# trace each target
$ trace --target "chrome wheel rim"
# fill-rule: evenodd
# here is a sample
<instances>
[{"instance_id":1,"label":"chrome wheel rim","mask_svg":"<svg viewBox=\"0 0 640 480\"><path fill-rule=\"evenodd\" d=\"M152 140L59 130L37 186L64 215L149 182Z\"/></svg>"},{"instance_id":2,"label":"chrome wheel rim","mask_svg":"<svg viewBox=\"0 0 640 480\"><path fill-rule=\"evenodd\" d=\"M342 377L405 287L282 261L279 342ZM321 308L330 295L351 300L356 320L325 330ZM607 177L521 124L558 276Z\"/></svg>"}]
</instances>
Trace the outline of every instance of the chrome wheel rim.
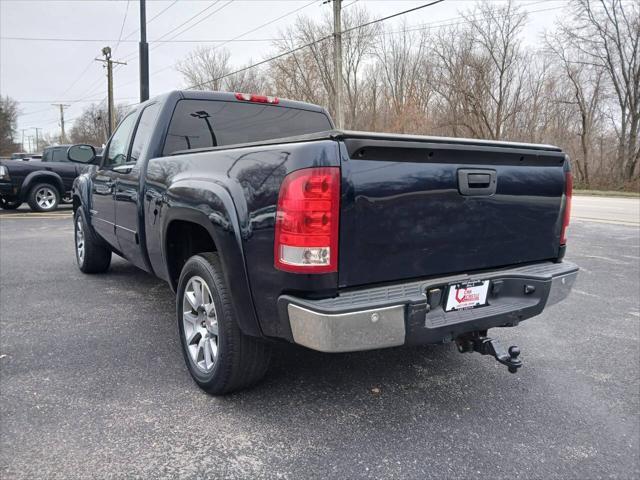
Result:
<instances>
[{"instance_id":1,"label":"chrome wheel rim","mask_svg":"<svg viewBox=\"0 0 640 480\"><path fill-rule=\"evenodd\" d=\"M183 310L182 319L185 344L190 357L197 369L205 373L211 372L215 365L218 354L218 322L216 309L210 289L204 279L198 276L189 278L183 297Z\"/></svg>"},{"instance_id":2,"label":"chrome wheel rim","mask_svg":"<svg viewBox=\"0 0 640 480\"><path fill-rule=\"evenodd\" d=\"M36 202L39 207L46 210L51 208L55 205L56 199L55 192L51 188L47 187L43 187L38 189L36 193Z\"/></svg>"},{"instance_id":3,"label":"chrome wheel rim","mask_svg":"<svg viewBox=\"0 0 640 480\"><path fill-rule=\"evenodd\" d=\"M76 233L75 237L76 243L76 250L79 264L82 264L84 259L84 233L82 219L79 215L76 222Z\"/></svg>"}]
</instances>

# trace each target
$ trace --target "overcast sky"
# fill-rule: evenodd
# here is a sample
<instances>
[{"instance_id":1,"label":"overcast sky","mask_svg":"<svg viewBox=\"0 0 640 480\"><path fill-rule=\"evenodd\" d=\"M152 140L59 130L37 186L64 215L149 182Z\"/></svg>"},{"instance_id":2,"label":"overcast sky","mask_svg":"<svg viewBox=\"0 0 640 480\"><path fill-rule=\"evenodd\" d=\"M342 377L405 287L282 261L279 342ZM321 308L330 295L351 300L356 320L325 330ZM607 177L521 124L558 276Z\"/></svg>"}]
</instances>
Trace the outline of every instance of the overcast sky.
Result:
<instances>
[{"instance_id":1,"label":"overcast sky","mask_svg":"<svg viewBox=\"0 0 640 480\"><path fill-rule=\"evenodd\" d=\"M29 129L24 135L35 135L34 126L54 135L59 134L59 112L51 103L67 103L71 106L64 111L68 128L86 105L101 102L106 95L106 77L101 63L93 60L107 44L115 51L113 58L127 61L127 65L119 67L114 72L114 90L117 103L137 103L139 95L138 76L139 4L137 0L118 0L104 1L86 0L66 1L0 0L0 94L9 96L20 102L19 129ZM273 51L268 41L293 22L298 15L317 16L331 12L331 3L324 4L322 0L147 0L148 39L150 43L151 96L185 86L174 65L197 45L216 45L212 40L232 39L261 25L269 24L242 37L242 41L231 42L225 45L231 52L234 65L263 59ZM541 32L552 27L566 4L565 0L522 0L521 5L530 13L524 41L530 44L538 43ZM459 11L471 8L475 0L445 0L445 2L387 21L391 25L396 25L404 19L409 26L444 23L459 16ZM343 0L344 8L350 8L352 3L363 5L377 18L425 4L428 0ZM153 43L164 36L173 42ZM54 41L50 39L76 39L80 41Z\"/></svg>"}]
</instances>

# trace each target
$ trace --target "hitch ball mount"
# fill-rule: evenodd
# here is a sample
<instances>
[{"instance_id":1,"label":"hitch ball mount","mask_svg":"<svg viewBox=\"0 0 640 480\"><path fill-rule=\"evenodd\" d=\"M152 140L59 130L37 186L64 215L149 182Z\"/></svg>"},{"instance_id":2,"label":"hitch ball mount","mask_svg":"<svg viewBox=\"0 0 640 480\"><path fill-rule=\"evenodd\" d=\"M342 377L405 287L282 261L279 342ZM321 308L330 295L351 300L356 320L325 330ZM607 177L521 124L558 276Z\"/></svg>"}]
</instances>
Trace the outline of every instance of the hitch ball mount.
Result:
<instances>
[{"instance_id":1,"label":"hitch ball mount","mask_svg":"<svg viewBox=\"0 0 640 480\"><path fill-rule=\"evenodd\" d=\"M487 330L464 334L456 339L457 346L460 353L473 352L477 352L483 355L488 355L492 356L499 362L507 366L510 373L516 373L519 368L523 365L522 361L519 357L520 353L519 347L515 346L510 346L507 351L496 339L487 337Z\"/></svg>"}]
</instances>

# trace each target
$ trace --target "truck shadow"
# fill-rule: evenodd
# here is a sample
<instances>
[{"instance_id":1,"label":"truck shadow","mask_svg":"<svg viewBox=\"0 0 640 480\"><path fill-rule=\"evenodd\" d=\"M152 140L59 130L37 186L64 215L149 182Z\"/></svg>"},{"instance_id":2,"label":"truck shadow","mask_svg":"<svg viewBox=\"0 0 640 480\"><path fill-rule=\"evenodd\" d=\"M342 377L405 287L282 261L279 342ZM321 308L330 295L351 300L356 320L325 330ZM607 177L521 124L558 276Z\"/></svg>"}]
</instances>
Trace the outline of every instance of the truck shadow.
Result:
<instances>
[{"instance_id":1,"label":"truck shadow","mask_svg":"<svg viewBox=\"0 0 640 480\"><path fill-rule=\"evenodd\" d=\"M302 403L311 408L322 408L338 404L346 411L351 411L363 402L377 402L378 408L397 408L387 402L401 402L439 404L446 409L455 408L457 402L472 394L478 398L494 396L496 391L517 380L491 358L472 354L459 354L454 344L402 347L371 351L334 354L322 353L284 342L274 343L272 362L264 380L252 388L222 397L211 397L212 412L223 404L239 413L260 415L266 403L298 405ZM169 381L177 381L176 388L186 387L197 394L198 388L191 380L183 363L181 348L175 325L174 296L167 284L123 261L115 260L109 274L102 278L110 286L121 288L123 283L134 285L138 295L144 291L145 302L153 312L153 337L167 347L158 360L171 371Z\"/></svg>"}]
</instances>

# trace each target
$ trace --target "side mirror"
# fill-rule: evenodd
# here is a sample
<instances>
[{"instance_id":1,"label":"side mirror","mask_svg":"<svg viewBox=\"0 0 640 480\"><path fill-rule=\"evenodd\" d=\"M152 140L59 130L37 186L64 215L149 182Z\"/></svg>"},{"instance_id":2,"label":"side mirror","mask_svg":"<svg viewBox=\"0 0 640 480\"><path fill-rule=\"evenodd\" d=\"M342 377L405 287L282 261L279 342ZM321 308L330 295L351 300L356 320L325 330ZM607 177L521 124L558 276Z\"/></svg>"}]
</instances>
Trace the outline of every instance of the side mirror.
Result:
<instances>
[{"instance_id":1,"label":"side mirror","mask_svg":"<svg viewBox=\"0 0 640 480\"><path fill-rule=\"evenodd\" d=\"M67 157L69 161L77 163L88 164L94 163L96 156L96 152L94 147L90 145L86 144L78 144L70 147L67 151Z\"/></svg>"}]
</instances>

